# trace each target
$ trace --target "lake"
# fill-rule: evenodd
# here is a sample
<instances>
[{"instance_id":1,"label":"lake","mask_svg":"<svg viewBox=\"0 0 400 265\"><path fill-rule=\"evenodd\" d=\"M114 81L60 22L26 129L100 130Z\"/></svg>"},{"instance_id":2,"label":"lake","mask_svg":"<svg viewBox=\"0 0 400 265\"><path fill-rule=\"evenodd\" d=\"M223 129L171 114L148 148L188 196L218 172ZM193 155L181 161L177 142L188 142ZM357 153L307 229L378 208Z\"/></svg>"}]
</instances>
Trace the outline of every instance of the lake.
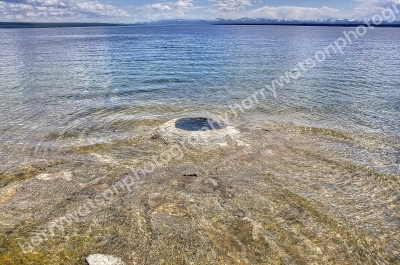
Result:
<instances>
[{"instance_id":1,"label":"lake","mask_svg":"<svg viewBox=\"0 0 400 265\"><path fill-rule=\"evenodd\" d=\"M237 257L253 264L267 264L253 256L245 256L244 243L237 231L246 231L247 224L231 220L232 216L250 223L260 237L270 242L270 261L277 260L287 264L321 262L354 263L357 256L366 264L373 260L395 264L398 260L399 237L393 230L399 225L400 123L400 31L396 28L376 28L346 46L342 54L338 51L318 62L315 55L355 28L329 27L264 26L139 26L86 28L0 29L0 204L7 217L0 228L11 233L10 238L25 238L52 218L73 209L73 204L91 196L122 175L125 169L150 160L152 156L160 154L167 144L153 145L148 135L160 125L171 119L214 115L235 126L245 135L235 148L224 150L222 145L207 155L206 151L187 155L185 162L176 161L154 173L167 178L182 174L184 178L161 184L155 181L143 184L143 199L130 201L137 209L137 216L125 209L118 210L126 201L118 203L108 216L124 216L138 222L140 230L128 230L135 225L121 221L118 227L125 233L134 233L127 239L85 241L81 238L96 238L89 231L104 231L104 226L93 220L79 227L81 237L56 241L52 258L41 248L37 257L52 264L80 259L92 250L107 246L127 260L141 264L157 264L156 253L165 252L167 264L190 264L167 258L178 254L167 247L177 244L183 257L185 243L193 242L192 251L203 251L202 242L216 236L212 244L242 253ZM179 240L160 237L192 231L182 219L190 213L197 213L192 225L202 227L204 234ZM214 261L222 252L206 255L210 249L205 249L193 265ZM4 247L0 259L11 261L9 254L20 249L13 240ZM159 247L152 252L133 241L133 236ZM222 244L213 228L220 226L230 236ZM119 219L110 221L100 213L96 220L107 220L112 235ZM205 208L187 206L193 195ZM167 231L150 228L150 223L169 226ZM317 238L324 237L325 232L334 251ZM220 194L214 205L207 196L213 192ZM37 199L32 205L21 203L30 196ZM132 247L142 254L125 256ZM213 215L213 209L223 209L219 218ZM329 254L331 259L319 260L321 253ZM169 195L155 201L166 188ZM222 264L233 262L227 253ZM263 205L256 204L264 196L269 197ZM188 164L199 171L184 171ZM184 198L172 196L183 193L192 195ZM149 229L149 234L140 236L141 229ZM227 170L222 173L217 169L222 163ZM303 64L310 57L316 65ZM211 179L201 181L197 179L203 174ZM188 190L191 183L200 190ZM200 218L203 213L212 225ZM312 230L319 236L307 237ZM298 243L301 250L290 249ZM170 203L158 209L162 201ZM146 205L143 215L139 205ZM28 223L27 228L20 226L23 221ZM27 262L36 259L27 255ZM304 221L308 215L314 221ZM32 211L39 213L32 219ZM358 237L365 241L355 242Z\"/></svg>"}]
</instances>

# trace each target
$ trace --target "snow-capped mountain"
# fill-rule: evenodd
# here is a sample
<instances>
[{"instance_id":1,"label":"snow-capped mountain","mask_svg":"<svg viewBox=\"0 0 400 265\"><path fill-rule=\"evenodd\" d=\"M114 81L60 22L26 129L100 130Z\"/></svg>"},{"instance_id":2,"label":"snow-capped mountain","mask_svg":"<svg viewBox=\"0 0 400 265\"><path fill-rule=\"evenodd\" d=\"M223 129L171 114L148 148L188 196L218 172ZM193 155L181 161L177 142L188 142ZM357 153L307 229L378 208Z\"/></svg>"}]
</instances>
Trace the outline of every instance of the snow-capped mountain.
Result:
<instances>
[{"instance_id":1,"label":"snow-capped mountain","mask_svg":"<svg viewBox=\"0 0 400 265\"><path fill-rule=\"evenodd\" d=\"M355 26L365 24L365 21L361 20L351 20L345 19L331 18L324 20L302 20L280 19L273 19L257 18L253 19L251 18L245 17L238 19L229 19L217 18L212 20L200 19L168 19L156 21L148 22L144 22L136 23L136 25L144 25L148 24L161 25L173 25L178 24L195 25L199 24L222 25L305 25L309 26L318 25L324 26L322 25L333 26L337 25L344 26ZM384 21L380 26L400 26L400 21L388 22L390 21Z\"/></svg>"}]
</instances>

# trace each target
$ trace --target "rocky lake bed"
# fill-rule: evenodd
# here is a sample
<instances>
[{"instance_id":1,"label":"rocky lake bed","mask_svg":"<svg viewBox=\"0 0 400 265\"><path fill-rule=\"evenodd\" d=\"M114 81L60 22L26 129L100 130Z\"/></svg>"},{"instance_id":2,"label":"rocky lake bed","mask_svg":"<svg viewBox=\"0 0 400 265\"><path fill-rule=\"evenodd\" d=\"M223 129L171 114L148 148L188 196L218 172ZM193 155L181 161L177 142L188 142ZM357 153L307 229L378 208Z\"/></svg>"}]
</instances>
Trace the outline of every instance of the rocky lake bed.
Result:
<instances>
[{"instance_id":1,"label":"rocky lake bed","mask_svg":"<svg viewBox=\"0 0 400 265\"><path fill-rule=\"evenodd\" d=\"M298 126L270 121L236 122L231 128L197 133L213 135L203 142L187 135L178 137L174 130L165 130L168 121L161 121L158 126L148 125L140 136L102 143L64 148L56 155L47 157L25 166L1 172L0 179L0 264L85 264L85 260L92 254L110 255L123 264L381 264L400 264L400 241L399 230L400 218L399 175L346 158L349 148L355 145L353 139L332 130Z\"/></svg>"}]
</instances>

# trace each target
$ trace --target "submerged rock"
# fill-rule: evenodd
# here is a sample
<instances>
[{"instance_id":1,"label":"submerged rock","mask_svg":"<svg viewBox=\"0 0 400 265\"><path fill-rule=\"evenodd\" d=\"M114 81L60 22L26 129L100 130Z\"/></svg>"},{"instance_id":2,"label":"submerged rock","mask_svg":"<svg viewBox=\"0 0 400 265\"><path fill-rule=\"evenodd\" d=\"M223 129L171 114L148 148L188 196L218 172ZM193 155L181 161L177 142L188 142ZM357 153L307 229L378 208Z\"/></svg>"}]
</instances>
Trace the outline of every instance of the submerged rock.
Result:
<instances>
[{"instance_id":1,"label":"submerged rock","mask_svg":"<svg viewBox=\"0 0 400 265\"><path fill-rule=\"evenodd\" d=\"M125 265L125 263L120 259L109 255L97 254L93 254L86 258L86 263L89 265Z\"/></svg>"}]
</instances>

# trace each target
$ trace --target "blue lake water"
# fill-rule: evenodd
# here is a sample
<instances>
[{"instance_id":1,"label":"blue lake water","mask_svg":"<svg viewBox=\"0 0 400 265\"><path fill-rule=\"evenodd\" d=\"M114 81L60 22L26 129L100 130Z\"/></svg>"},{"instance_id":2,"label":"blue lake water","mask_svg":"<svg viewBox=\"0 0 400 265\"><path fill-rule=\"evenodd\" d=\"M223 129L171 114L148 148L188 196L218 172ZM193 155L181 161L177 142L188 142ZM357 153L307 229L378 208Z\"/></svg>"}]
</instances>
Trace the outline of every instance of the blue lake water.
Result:
<instances>
[{"instance_id":1,"label":"blue lake water","mask_svg":"<svg viewBox=\"0 0 400 265\"><path fill-rule=\"evenodd\" d=\"M52 147L61 145L103 142L135 133L135 120L141 125L157 120L164 120L196 113L222 114L230 110L230 106L242 101L298 65L343 36L343 32L352 28L329 27L251 26L147 27L133 27L67 28L43 29L0 29L0 131L1 159L3 164L24 162L24 152L40 144ZM385 146L398 163L400 136L400 51L399 47L400 31L395 28L376 28L346 47L343 54L334 54L282 88L276 88L276 98L270 90L265 91L266 98L242 113L238 110L238 119L266 119L359 135Z\"/></svg>"}]
</instances>

